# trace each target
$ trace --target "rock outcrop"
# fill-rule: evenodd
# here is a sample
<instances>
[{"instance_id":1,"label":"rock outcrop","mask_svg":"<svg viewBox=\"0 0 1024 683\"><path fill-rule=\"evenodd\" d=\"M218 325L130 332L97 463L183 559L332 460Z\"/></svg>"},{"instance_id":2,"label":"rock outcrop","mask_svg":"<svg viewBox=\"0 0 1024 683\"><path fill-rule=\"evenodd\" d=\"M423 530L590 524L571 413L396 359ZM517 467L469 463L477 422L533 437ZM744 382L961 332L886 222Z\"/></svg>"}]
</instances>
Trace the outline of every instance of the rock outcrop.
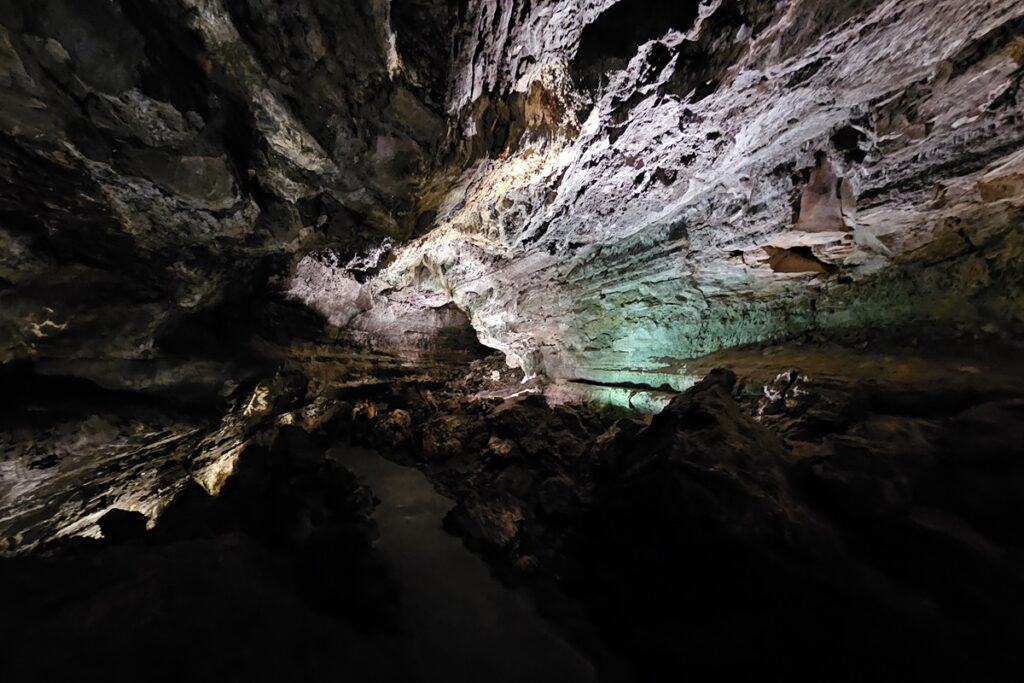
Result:
<instances>
[{"instance_id":1,"label":"rock outcrop","mask_svg":"<svg viewBox=\"0 0 1024 683\"><path fill-rule=\"evenodd\" d=\"M1012 642L1020 632L1019 611L1024 601L1017 516L1021 506L1019 449L1022 383L951 374L930 383L912 375L862 378L839 373L815 379L795 368L779 374L759 395L740 386L733 371L715 370L646 423L596 414L580 407L548 405L542 397L467 400L460 384L428 394L383 397L370 424L411 423L395 441L386 429L355 429L387 452L404 453L458 501L445 525L491 559L507 578L538 590L550 615L591 643L595 657L611 649L628 659L641 680L674 680L686 667L814 680L825 670L835 680L862 680L873 675L994 676L1021 663Z\"/></svg>"},{"instance_id":2,"label":"rock outcrop","mask_svg":"<svg viewBox=\"0 0 1024 683\"><path fill-rule=\"evenodd\" d=\"M374 548L373 496L354 476L326 457L313 438L282 428L266 446L249 445L229 482L213 497L193 482L182 489L148 532L143 514L114 508L99 519L103 539L66 539L43 554L0 559L0 577L10 591L0 618L4 678L13 681L41 681L80 676L130 681L142 671L153 680L277 679L336 680L340 672L373 680L417 680L410 641L399 632L398 603L400 592Z\"/></svg>"},{"instance_id":3,"label":"rock outcrop","mask_svg":"<svg viewBox=\"0 0 1024 683\"><path fill-rule=\"evenodd\" d=\"M819 330L833 335L926 323L1005 336L1019 333L1022 193L1022 9L1014 0L987 3L728 0L566 2L381 0L353 6L310 0L296 4L259 0L151 0L89 8L9 0L0 7L2 145L2 358L33 358L42 371L93 378L123 373L127 361L166 362L203 354L167 348L167 341L215 310L240 309L252 295L286 290L362 343L405 348L464 345L460 310L480 340L530 376L680 389L693 381L685 362L721 348Z\"/></svg>"}]
</instances>

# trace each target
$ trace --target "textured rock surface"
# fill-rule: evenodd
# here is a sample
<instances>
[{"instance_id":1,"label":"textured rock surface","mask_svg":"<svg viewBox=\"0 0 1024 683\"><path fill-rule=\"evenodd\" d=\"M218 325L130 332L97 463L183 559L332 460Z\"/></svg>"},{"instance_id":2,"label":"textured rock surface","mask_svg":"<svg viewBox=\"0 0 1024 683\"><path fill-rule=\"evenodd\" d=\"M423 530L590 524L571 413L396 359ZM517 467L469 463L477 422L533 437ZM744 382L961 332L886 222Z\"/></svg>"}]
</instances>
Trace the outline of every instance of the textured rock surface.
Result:
<instances>
[{"instance_id":1,"label":"textured rock surface","mask_svg":"<svg viewBox=\"0 0 1024 683\"><path fill-rule=\"evenodd\" d=\"M225 400L222 418L209 416L217 410L185 410L179 405L127 392L106 391L82 380L33 378L4 373L7 384L31 387L14 400L3 399L3 418L0 422L0 554L21 552L72 536L99 537L102 517L113 508L138 513L151 526L169 503L192 481L214 495L236 471L244 450L272 442L280 425L279 418L305 397L305 379L285 374L250 383Z\"/></svg>"},{"instance_id":2,"label":"textured rock surface","mask_svg":"<svg viewBox=\"0 0 1024 683\"><path fill-rule=\"evenodd\" d=\"M216 310L252 322L242 307L282 285L360 343L403 350L469 345L461 310L482 342L505 353L511 365L554 379L681 388L691 381L685 361L725 347L819 329L835 334L927 322L1005 336L1020 331L1020 232L1024 169L1021 88L1024 11L1017 2L780 0L398 1L153 0L85 5L7 0L0 4L0 288L0 359L34 358L42 372L92 378L131 374L125 389L172 383L181 357L203 357L201 350L171 343ZM206 377L239 378L239 368L224 366Z\"/></svg>"},{"instance_id":3,"label":"textured rock surface","mask_svg":"<svg viewBox=\"0 0 1024 683\"><path fill-rule=\"evenodd\" d=\"M471 1L456 46L448 103L453 128L455 168L464 167L438 205L435 230L397 252L392 263L368 283L296 292L323 311L360 303L349 324L368 329L453 302L467 313L482 342L506 353L510 363L550 377L680 388L689 382L684 361L725 347L817 329L837 334L927 322L1006 336L1019 332L1022 319L1020 280L1024 158L1021 91L1024 8L1012 0L982 3L940 2L724 1L669 3L640 0L577 3Z\"/></svg>"},{"instance_id":4,"label":"textured rock surface","mask_svg":"<svg viewBox=\"0 0 1024 683\"><path fill-rule=\"evenodd\" d=\"M349 439L416 466L458 503L445 522L508 578L530 586L608 680L650 680L711 667L770 678L860 680L934 673L973 681L1019 666L1024 558L1020 333L1024 332L1024 4L1011 0L0 0L0 556L0 581L14 596L0 611L0 677L16 680L163 671L168 678L416 680L392 613L398 593L371 551L373 494L324 454ZM516 654L481 652L513 677Z\"/></svg>"},{"instance_id":5,"label":"textured rock surface","mask_svg":"<svg viewBox=\"0 0 1024 683\"><path fill-rule=\"evenodd\" d=\"M113 510L102 517L103 539L67 539L44 554L0 559L0 576L10 592L0 615L4 680L43 681L79 676L129 681L146 669L153 680L288 679L337 680L340 672L372 680L417 681L409 639L400 634L397 608L399 591L371 544L376 528L369 518L375 503L367 488L313 445L284 429L265 447L250 447L230 484L214 498L192 483L164 512L154 530L146 531L140 513Z\"/></svg>"},{"instance_id":6,"label":"textured rock surface","mask_svg":"<svg viewBox=\"0 0 1024 683\"><path fill-rule=\"evenodd\" d=\"M60 373L89 376L118 374L125 360L147 360L163 356L162 340L215 306L243 307L273 274L285 271L293 253L327 243L343 251L412 232L416 211L414 192L444 130L443 97L451 9L441 0L407 0L400 21L404 59L398 59L388 2L346 3L249 0L168 0L76 3L5 0L0 5L0 249L0 361L23 358L61 362Z\"/></svg>"}]
</instances>

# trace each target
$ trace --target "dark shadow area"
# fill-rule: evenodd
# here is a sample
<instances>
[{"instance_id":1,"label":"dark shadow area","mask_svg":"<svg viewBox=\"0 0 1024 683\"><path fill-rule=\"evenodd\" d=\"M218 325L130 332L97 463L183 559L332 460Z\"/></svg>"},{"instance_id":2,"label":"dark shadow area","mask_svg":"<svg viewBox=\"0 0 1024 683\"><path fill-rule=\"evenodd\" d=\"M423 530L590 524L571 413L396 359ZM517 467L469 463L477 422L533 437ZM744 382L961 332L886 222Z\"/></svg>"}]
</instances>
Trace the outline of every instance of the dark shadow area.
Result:
<instances>
[{"instance_id":1,"label":"dark shadow area","mask_svg":"<svg viewBox=\"0 0 1024 683\"><path fill-rule=\"evenodd\" d=\"M1019 392L979 378L965 384L916 383L896 378L861 382L808 377L796 369L782 374L759 395L743 392L732 372L719 370L675 399L649 422L601 416L577 406L552 406L539 396L480 404L443 391L382 397L352 425L357 437L417 465L456 502L444 524L484 556L508 583L532 588L544 610L596 664L613 652L629 663L639 681L672 681L689 668L730 675L859 681L873 677L993 679L1022 665L1016 643L1024 633L1024 582L1021 578L1024 473L1019 458L1024 413Z\"/></svg>"},{"instance_id":2,"label":"dark shadow area","mask_svg":"<svg viewBox=\"0 0 1024 683\"><path fill-rule=\"evenodd\" d=\"M700 3L695 0L624 0L613 5L584 28L578 49L570 67L582 89L591 92L596 91L603 76L623 68L636 53L638 47L648 41L662 37L670 30L685 32L690 28L697 17Z\"/></svg>"},{"instance_id":3,"label":"dark shadow area","mask_svg":"<svg viewBox=\"0 0 1024 683\"><path fill-rule=\"evenodd\" d=\"M339 675L363 680L399 681L416 680L396 618L398 592L373 551L372 494L347 471L332 462L306 436L284 428L269 448L251 448L241 457L239 470L216 498L192 484L165 511L155 529L146 532L141 514L112 510L101 521L105 540L73 539L53 547L47 554L0 560L0 577L6 593L0 621L0 675L6 681L101 680L338 680Z\"/></svg>"}]
</instances>

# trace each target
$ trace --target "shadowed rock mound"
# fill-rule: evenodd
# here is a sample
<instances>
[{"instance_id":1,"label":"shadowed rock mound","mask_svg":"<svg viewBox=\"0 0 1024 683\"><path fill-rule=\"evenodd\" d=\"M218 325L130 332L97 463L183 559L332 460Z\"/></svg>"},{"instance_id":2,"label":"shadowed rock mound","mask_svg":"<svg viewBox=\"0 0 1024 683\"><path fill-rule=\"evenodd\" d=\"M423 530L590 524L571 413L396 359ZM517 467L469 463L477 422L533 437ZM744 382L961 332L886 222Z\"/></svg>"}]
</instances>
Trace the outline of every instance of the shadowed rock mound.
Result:
<instances>
[{"instance_id":1,"label":"shadowed rock mound","mask_svg":"<svg viewBox=\"0 0 1024 683\"><path fill-rule=\"evenodd\" d=\"M1024 593L1017 511L1021 510L1019 449L1020 389L961 390L918 384L812 381L798 371L781 374L760 399L740 391L734 373L716 370L645 424L626 419L604 423L586 410L548 406L539 396L508 402L466 404L464 410L431 416L434 409L414 403L377 414L378 424L404 414L402 438L393 443L424 463L427 472L460 502L445 523L504 569L509 580L526 582L544 596L549 613L598 653L609 647L624 654L644 680L673 680L666 672L697 666L735 673L767 672L809 680L827 669L836 680L859 680L875 674L989 675L1019 664L1012 643L1023 626L1019 615ZM375 429L377 443L387 443L390 432Z\"/></svg>"}]
</instances>

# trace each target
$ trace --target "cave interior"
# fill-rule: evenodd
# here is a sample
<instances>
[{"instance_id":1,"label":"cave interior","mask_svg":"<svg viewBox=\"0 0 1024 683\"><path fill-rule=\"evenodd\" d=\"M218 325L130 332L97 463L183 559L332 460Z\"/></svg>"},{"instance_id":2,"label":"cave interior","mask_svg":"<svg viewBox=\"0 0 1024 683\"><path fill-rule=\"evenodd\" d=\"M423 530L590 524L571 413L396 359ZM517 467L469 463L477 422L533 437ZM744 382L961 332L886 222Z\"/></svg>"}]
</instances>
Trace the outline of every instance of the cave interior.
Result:
<instances>
[{"instance_id":1,"label":"cave interior","mask_svg":"<svg viewBox=\"0 0 1024 683\"><path fill-rule=\"evenodd\" d=\"M708 675L816 681L1021 680L1024 660L1024 2L999 0L0 0L0 586L0 680L583 682L645 683Z\"/></svg>"}]
</instances>

